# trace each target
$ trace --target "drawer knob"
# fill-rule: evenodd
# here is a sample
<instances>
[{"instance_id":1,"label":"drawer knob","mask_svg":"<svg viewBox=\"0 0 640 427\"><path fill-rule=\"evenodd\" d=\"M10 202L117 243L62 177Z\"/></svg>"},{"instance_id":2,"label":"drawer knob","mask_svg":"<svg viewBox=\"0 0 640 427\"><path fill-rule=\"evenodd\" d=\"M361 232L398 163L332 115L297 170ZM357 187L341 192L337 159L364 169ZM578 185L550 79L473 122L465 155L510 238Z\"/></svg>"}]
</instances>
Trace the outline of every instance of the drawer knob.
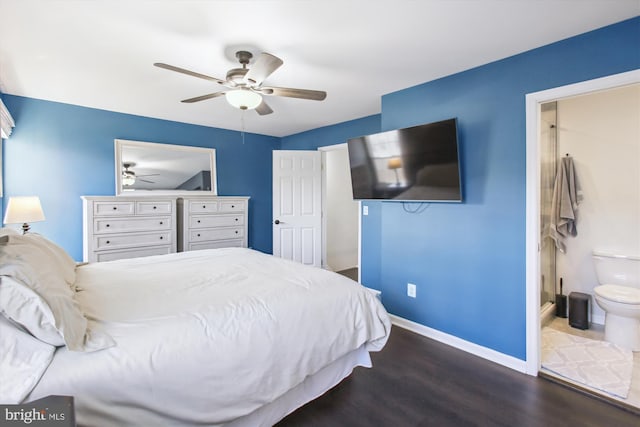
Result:
<instances>
[{"instance_id":1,"label":"drawer knob","mask_svg":"<svg viewBox=\"0 0 640 427\"><path fill-rule=\"evenodd\" d=\"M233 208L235 208L235 205L230 206Z\"/></svg>"},{"instance_id":2,"label":"drawer knob","mask_svg":"<svg viewBox=\"0 0 640 427\"><path fill-rule=\"evenodd\" d=\"M197 223L201 223L201 221L199 220L197 220Z\"/></svg>"},{"instance_id":3,"label":"drawer knob","mask_svg":"<svg viewBox=\"0 0 640 427\"><path fill-rule=\"evenodd\" d=\"M160 221L160 225L163 225L163 221Z\"/></svg>"},{"instance_id":4,"label":"drawer knob","mask_svg":"<svg viewBox=\"0 0 640 427\"><path fill-rule=\"evenodd\" d=\"M110 241L108 240L107 239L106 244L110 244Z\"/></svg>"},{"instance_id":5,"label":"drawer knob","mask_svg":"<svg viewBox=\"0 0 640 427\"><path fill-rule=\"evenodd\" d=\"M239 219L237 218L235 218L236 223Z\"/></svg>"},{"instance_id":6,"label":"drawer knob","mask_svg":"<svg viewBox=\"0 0 640 427\"><path fill-rule=\"evenodd\" d=\"M200 237L202 235L198 233L197 236L198 237Z\"/></svg>"},{"instance_id":7,"label":"drawer knob","mask_svg":"<svg viewBox=\"0 0 640 427\"><path fill-rule=\"evenodd\" d=\"M235 234L238 234L238 230L237 231L236 229Z\"/></svg>"},{"instance_id":8,"label":"drawer knob","mask_svg":"<svg viewBox=\"0 0 640 427\"><path fill-rule=\"evenodd\" d=\"M163 240L163 236L160 236L160 240Z\"/></svg>"},{"instance_id":9,"label":"drawer knob","mask_svg":"<svg viewBox=\"0 0 640 427\"><path fill-rule=\"evenodd\" d=\"M158 208L155 206L153 206L154 211L156 209Z\"/></svg>"},{"instance_id":10,"label":"drawer knob","mask_svg":"<svg viewBox=\"0 0 640 427\"><path fill-rule=\"evenodd\" d=\"M114 210L117 210L117 207L115 206L114 205L112 209Z\"/></svg>"},{"instance_id":11,"label":"drawer knob","mask_svg":"<svg viewBox=\"0 0 640 427\"><path fill-rule=\"evenodd\" d=\"M202 208L205 209L206 209L206 205L203 205Z\"/></svg>"},{"instance_id":12,"label":"drawer knob","mask_svg":"<svg viewBox=\"0 0 640 427\"><path fill-rule=\"evenodd\" d=\"M110 224L106 224L107 229L109 226L110 228Z\"/></svg>"}]
</instances>

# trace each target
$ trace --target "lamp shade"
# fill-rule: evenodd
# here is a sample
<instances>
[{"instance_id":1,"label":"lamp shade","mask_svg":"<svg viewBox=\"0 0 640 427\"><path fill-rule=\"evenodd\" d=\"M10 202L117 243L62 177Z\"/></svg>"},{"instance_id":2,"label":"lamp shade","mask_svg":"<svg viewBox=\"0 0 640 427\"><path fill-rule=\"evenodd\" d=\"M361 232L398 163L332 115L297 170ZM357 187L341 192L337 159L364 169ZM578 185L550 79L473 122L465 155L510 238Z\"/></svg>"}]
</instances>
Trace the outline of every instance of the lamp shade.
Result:
<instances>
[{"instance_id":1,"label":"lamp shade","mask_svg":"<svg viewBox=\"0 0 640 427\"><path fill-rule=\"evenodd\" d=\"M398 169L402 167L402 163L400 158L398 157L393 157L395 158L390 158L387 165L388 169Z\"/></svg>"},{"instance_id":2,"label":"lamp shade","mask_svg":"<svg viewBox=\"0 0 640 427\"><path fill-rule=\"evenodd\" d=\"M241 88L226 92L225 95L226 100L233 106L237 108L245 110L248 109L254 109L260 105L262 101L261 95L245 88Z\"/></svg>"},{"instance_id":3,"label":"lamp shade","mask_svg":"<svg viewBox=\"0 0 640 427\"><path fill-rule=\"evenodd\" d=\"M4 219L4 224L10 224L36 222L46 220L40 202L39 197L35 196L26 196L24 197L11 197L8 203Z\"/></svg>"}]
</instances>

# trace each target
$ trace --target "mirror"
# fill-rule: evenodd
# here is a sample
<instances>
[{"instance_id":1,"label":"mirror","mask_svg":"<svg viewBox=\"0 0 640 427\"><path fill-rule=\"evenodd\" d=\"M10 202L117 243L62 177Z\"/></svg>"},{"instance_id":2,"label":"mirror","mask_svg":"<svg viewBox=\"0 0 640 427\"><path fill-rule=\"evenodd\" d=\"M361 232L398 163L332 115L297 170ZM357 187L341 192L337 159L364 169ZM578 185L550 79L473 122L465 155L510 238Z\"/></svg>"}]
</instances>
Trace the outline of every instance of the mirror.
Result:
<instances>
[{"instance_id":1,"label":"mirror","mask_svg":"<svg viewBox=\"0 0 640 427\"><path fill-rule=\"evenodd\" d=\"M115 161L116 195L124 195L133 194L137 195L180 194L202 194L217 195L215 160L215 149L167 144L123 140L115 139Z\"/></svg>"}]
</instances>

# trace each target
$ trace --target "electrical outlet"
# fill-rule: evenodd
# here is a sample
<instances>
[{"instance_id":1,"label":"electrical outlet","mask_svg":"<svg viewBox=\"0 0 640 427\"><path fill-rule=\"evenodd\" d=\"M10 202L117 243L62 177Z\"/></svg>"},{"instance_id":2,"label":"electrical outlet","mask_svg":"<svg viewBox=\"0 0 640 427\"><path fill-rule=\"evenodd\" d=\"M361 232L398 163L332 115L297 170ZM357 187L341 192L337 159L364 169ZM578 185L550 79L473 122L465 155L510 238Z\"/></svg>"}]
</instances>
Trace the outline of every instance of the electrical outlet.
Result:
<instances>
[{"instance_id":1,"label":"electrical outlet","mask_svg":"<svg viewBox=\"0 0 640 427\"><path fill-rule=\"evenodd\" d=\"M408 283L407 286L407 294L409 297L416 298L416 285L411 283Z\"/></svg>"},{"instance_id":2,"label":"electrical outlet","mask_svg":"<svg viewBox=\"0 0 640 427\"><path fill-rule=\"evenodd\" d=\"M363 207L363 215L366 216L368 215L368 207L369 206L365 205Z\"/></svg>"}]
</instances>

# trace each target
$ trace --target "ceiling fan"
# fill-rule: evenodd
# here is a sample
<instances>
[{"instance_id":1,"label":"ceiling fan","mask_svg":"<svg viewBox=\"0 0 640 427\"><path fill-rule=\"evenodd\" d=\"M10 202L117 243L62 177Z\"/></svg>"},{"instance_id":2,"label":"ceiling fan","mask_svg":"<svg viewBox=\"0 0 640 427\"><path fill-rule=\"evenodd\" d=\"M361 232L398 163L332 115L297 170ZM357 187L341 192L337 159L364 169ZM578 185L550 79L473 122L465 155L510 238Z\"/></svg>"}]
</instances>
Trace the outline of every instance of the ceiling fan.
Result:
<instances>
[{"instance_id":1,"label":"ceiling fan","mask_svg":"<svg viewBox=\"0 0 640 427\"><path fill-rule=\"evenodd\" d=\"M123 164L122 181L123 185L128 186L133 185L136 181L138 179L143 182L150 183L156 183L153 181L142 179L142 177L156 176L160 174L154 174L136 175L136 173L130 169L137 164L133 162L127 162Z\"/></svg>"},{"instance_id":2,"label":"ceiling fan","mask_svg":"<svg viewBox=\"0 0 640 427\"><path fill-rule=\"evenodd\" d=\"M225 80L220 79L163 63L153 63L158 67L211 81L229 89L183 100L181 102L192 103L223 96L233 106L242 110L255 109L259 115L266 115L274 112L263 99L263 95L270 96L277 96L321 101L326 98L326 92L322 91L266 86L261 85L265 79L284 63L281 59L268 53L261 53L251 68L246 68L253 55L249 51L236 51L236 57L243 68L234 68L228 71Z\"/></svg>"}]
</instances>

